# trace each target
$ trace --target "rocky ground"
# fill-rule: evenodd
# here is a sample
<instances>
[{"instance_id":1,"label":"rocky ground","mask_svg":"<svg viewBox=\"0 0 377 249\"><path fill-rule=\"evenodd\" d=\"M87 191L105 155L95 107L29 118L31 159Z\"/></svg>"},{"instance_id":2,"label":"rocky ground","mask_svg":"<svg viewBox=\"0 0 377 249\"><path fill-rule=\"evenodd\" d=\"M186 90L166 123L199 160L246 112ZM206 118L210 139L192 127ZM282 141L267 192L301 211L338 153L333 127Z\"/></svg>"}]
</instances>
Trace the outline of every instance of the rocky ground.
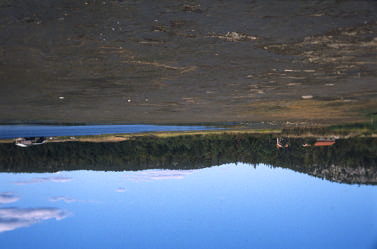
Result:
<instances>
[{"instance_id":1,"label":"rocky ground","mask_svg":"<svg viewBox=\"0 0 377 249\"><path fill-rule=\"evenodd\" d=\"M377 111L376 65L377 61L377 1L272 1L213 1L185 0L181 1L123 0L112 1L106 0L1 0L0 5L0 121L4 123L15 122L166 123L253 121L283 121L307 123L335 123L361 121Z\"/></svg>"}]
</instances>

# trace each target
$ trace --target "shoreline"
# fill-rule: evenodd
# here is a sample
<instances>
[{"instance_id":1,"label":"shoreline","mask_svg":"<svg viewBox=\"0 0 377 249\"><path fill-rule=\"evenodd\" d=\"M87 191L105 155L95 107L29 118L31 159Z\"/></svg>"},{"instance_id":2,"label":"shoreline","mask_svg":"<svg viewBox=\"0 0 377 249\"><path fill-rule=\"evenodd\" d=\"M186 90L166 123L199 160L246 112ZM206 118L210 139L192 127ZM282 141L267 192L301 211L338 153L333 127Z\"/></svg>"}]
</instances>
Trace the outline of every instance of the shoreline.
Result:
<instances>
[{"instance_id":1,"label":"shoreline","mask_svg":"<svg viewBox=\"0 0 377 249\"><path fill-rule=\"evenodd\" d=\"M356 137L364 137L377 138L377 131L372 129L352 128L341 128L330 130L331 126L312 126L302 127L298 126L288 127L289 126L270 128L252 128L239 124L222 129L193 130L169 131L154 131L130 133L119 133L107 134L89 135L67 136L52 136L47 138L46 143L73 142L92 142L97 143L106 142L119 142L137 138L140 137L147 137L149 136L159 138L163 138L180 136L211 135L238 134L251 134L256 136L269 134L272 135L279 135L283 137L300 138L319 137L323 137L336 139L341 138L346 139ZM16 137L11 139L0 139L0 143L15 143Z\"/></svg>"}]
</instances>

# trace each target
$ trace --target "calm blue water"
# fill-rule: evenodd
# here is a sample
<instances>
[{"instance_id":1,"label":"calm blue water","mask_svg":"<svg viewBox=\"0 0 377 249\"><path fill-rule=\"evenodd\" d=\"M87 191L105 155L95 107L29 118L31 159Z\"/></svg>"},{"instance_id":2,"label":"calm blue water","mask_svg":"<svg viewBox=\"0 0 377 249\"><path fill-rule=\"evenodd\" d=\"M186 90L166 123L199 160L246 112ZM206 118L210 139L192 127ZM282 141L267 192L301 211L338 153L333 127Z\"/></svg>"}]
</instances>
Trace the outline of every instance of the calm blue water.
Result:
<instances>
[{"instance_id":1,"label":"calm blue water","mask_svg":"<svg viewBox=\"0 0 377 249\"><path fill-rule=\"evenodd\" d=\"M68 136L91 135L109 134L122 133L138 133L142 132L165 131L178 131L201 130L216 129L215 127L203 126L179 126L157 125L87 125L69 126L47 125L0 125L0 139L16 138L20 137L61 136Z\"/></svg>"},{"instance_id":2,"label":"calm blue water","mask_svg":"<svg viewBox=\"0 0 377 249\"><path fill-rule=\"evenodd\" d=\"M305 248L377 248L377 186L362 186L333 183L289 170L269 167L264 165L253 166L242 164L229 164L217 167L186 171L152 170L133 172L102 172L82 171L41 174L0 174L0 247L9 249L18 248L158 248Z\"/></svg>"}]
</instances>

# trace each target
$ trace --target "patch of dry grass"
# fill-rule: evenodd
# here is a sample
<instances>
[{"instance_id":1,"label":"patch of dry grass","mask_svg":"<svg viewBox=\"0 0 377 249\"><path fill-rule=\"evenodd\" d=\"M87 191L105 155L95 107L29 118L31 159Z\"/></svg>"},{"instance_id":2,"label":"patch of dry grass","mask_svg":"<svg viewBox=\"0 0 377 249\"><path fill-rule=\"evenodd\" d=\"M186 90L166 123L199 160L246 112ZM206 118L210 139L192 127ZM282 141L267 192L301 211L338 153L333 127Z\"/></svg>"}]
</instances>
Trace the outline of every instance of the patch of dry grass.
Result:
<instances>
[{"instance_id":1,"label":"patch of dry grass","mask_svg":"<svg viewBox=\"0 0 377 249\"><path fill-rule=\"evenodd\" d=\"M242 105L243 109L247 109L244 114L245 116L250 115L250 116L255 115L287 120L321 120L325 119L334 120L343 120L346 122L362 122L367 120L365 114L373 110L376 106L376 102L372 101L367 102L363 101L363 102L348 100L331 100L327 101L325 100L309 99L307 100L288 100L278 101L258 102L247 105Z\"/></svg>"}]
</instances>

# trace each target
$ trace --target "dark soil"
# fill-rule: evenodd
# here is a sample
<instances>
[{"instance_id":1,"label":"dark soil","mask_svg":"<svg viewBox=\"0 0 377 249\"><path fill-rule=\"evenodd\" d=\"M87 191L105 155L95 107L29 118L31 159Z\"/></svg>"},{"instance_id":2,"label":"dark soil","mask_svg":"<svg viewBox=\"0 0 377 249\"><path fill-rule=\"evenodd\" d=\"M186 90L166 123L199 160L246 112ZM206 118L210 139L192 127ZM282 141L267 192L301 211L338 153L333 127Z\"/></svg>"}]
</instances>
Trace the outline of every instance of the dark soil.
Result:
<instances>
[{"instance_id":1,"label":"dark soil","mask_svg":"<svg viewBox=\"0 0 377 249\"><path fill-rule=\"evenodd\" d=\"M0 4L0 122L137 123L172 123L277 120L295 122L339 123L365 120L368 115L377 111L377 1L265 1L179 1L129 0L109 1L87 0L2 0Z\"/></svg>"}]
</instances>

